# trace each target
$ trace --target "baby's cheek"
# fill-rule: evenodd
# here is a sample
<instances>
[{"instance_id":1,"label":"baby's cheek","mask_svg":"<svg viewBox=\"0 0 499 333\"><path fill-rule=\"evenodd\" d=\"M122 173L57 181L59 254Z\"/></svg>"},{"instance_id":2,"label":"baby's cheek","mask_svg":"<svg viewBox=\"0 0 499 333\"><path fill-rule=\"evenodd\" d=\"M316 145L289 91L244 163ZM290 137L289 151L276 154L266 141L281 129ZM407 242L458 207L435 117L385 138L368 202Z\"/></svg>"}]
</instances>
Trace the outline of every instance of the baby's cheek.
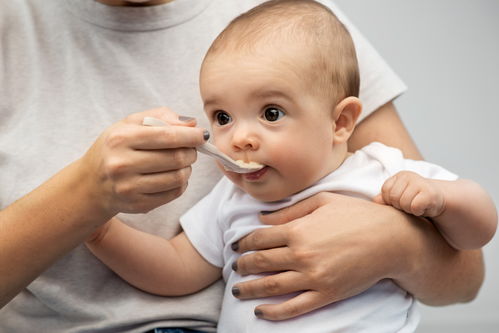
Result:
<instances>
[{"instance_id":1,"label":"baby's cheek","mask_svg":"<svg viewBox=\"0 0 499 333\"><path fill-rule=\"evenodd\" d=\"M279 151L272 152L272 166L277 169L283 174L289 176L295 176L303 166L306 162L306 157L303 157L298 151L286 150L287 151L283 150Z\"/></svg>"},{"instance_id":2,"label":"baby's cheek","mask_svg":"<svg viewBox=\"0 0 499 333\"><path fill-rule=\"evenodd\" d=\"M274 167L279 168L285 168L293 164L297 154L291 150L285 149L276 149L272 151L271 151L269 155L270 159L269 164L272 164Z\"/></svg>"}]
</instances>

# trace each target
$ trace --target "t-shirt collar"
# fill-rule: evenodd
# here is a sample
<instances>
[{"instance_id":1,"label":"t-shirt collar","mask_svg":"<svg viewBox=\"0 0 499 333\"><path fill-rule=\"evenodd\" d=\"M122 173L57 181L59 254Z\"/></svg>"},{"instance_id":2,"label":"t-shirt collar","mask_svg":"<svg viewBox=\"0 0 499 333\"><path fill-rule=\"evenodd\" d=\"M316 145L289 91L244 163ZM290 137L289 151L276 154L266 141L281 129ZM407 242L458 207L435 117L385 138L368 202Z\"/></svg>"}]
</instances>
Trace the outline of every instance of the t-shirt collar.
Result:
<instances>
[{"instance_id":1,"label":"t-shirt collar","mask_svg":"<svg viewBox=\"0 0 499 333\"><path fill-rule=\"evenodd\" d=\"M88 22L107 29L126 31L146 31L162 29L170 27L191 19L203 11L209 4L213 0L176 0L162 5L138 7L130 7L108 6L94 0L65 0L65 4L68 10L75 15Z\"/></svg>"}]
</instances>

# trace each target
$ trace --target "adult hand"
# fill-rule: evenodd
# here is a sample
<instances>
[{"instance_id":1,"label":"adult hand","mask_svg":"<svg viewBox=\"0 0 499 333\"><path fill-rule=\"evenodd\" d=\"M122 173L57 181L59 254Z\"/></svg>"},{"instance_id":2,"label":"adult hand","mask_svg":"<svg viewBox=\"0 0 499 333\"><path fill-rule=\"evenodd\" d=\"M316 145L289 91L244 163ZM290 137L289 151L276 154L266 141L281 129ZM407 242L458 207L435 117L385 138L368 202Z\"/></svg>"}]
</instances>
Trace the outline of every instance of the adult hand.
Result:
<instances>
[{"instance_id":1,"label":"adult hand","mask_svg":"<svg viewBox=\"0 0 499 333\"><path fill-rule=\"evenodd\" d=\"M208 132L200 128L194 127L196 123L193 118L183 121L173 112L166 108L159 108L139 113L133 114L105 130L83 157L78 162L80 167L90 187L90 192L98 207L112 216L118 212L137 213L146 212L170 201L182 194L186 187L191 171L191 166L195 161L197 156L194 147L201 144L205 141ZM157 127L143 126L142 121L147 116L157 118L174 126Z\"/></svg>"},{"instance_id":2,"label":"adult hand","mask_svg":"<svg viewBox=\"0 0 499 333\"><path fill-rule=\"evenodd\" d=\"M237 272L243 275L281 271L279 273L237 284L233 290L239 299L256 298L302 292L297 296L281 304L258 306L254 311L258 316L270 320L282 320L306 313L323 306L355 295L369 288L383 278L395 277L398 273L407 269L405 249L408 231L407 224L411 224L409 218L394 208L380 205L364 200L331 193L320 193L297 204L275 213L262 216L261 221L267 224L284 224L258 230L250 234L234 245L238 252L259 251L239 257L236 268Z\"/></svg>"},{"instance_id":3,"label":"adult hand","mask_svg":"<svg viewBox=\"0 0 499 333\"><path fill-rule=\"evenodd\" d=\"M194 147L204 142L204 130L195 127L195 119L182 122L176 114L164 107L131 115L105 130L83 157L67 166L30 193L24 196L0 212L0 305L4 305L55 261L86 239L108 220L118 212L145 212L169 201L180 195L185 188L190 174L190 165L197 159ZM160 127L143 127L142 122L145 116L155 117L176 126Z\"/></svg>"}]
</instances>

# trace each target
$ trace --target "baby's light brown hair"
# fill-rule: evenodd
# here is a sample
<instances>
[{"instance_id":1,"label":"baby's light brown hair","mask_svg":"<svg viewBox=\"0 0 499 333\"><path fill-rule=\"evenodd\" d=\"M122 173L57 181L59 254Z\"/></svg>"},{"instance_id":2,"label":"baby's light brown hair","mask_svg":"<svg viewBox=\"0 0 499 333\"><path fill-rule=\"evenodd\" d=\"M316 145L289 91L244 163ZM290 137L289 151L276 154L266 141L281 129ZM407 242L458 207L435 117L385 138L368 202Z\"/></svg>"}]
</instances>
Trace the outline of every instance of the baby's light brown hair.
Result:
<instances>
[{"instance_id":1,"label":"baby's light brown hair","mask_svg":"<svg viewBox=\"0 0 499 333\"><path fill-rule=\"evenodd\" d=\"M309 70L306 75L310 81L311 86L315 87L332 99L334 105L344 98L350 96L358 97L360 83L357 59L353 42L350 34L329 8L315 1L309 0L270 0L242 14L233 20L220 34L212 44L204 60L220 52L233 52L250 51L258 49L259 45L272 45L272 43L301 43L310 50L310 57L304 60Z\"/></svg>"}]
</instances>

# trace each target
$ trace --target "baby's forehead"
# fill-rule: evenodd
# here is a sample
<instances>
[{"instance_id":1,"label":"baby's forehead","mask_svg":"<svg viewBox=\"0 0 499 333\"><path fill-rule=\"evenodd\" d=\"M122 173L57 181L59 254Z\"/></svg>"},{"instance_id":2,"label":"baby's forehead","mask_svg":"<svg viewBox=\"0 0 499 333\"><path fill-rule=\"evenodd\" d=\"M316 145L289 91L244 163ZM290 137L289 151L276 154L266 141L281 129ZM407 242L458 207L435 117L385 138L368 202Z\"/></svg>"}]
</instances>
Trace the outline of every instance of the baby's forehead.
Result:
<instances>
[{"instance_id":1,"label":"baby's forehead","mask_svg":"<svg viewBox=\"0 0 499 333\"><path fill-rule=\"evenodd\" d=\"M250 50L233 50L215 53L205 59L200 76L203 83L206 80L211 80L211 83L226 79L242 81L256 80L263 84L270 82L277 82L284 86L291 83L302 82L308 81L312 77L316 77L315 73L319 72L314 66L309 64L312 56L307 52L303 52L303 48L278 48L274 49L268 45L266 47ZM314 83L309 81L306 85L310 87Z\"/></svg>"},{"instance_id":2,"label":"baby's forehead","mask_svg":"<svg viewBox=\"0 0 499 333\"><path fill-rule=\"evenodd\" d=\"M272 38L261 39L257 39L240 46L240 41L236 38L225 40L223 46L212 49L208 52L203 63L204 66L213 63L225 63L229 66L231 61L241 63L248 62L249 64L260 63L267 63L284 64L298 68L306 65L311 62L318 62L322 55L319 48L302 38L282 38L274 35Z\"/></svg>"},{"instance_id":3,"label":"baby's forehead","mask_svg":"<svg viewBox=\"0 0 499 333\"><path fill-rule=\"evenodd\" d=\"M319 51L321 46L325 45L326 41L317 37L318 35L312 31L304 30L297 30L282 26L276 25L269 25L264 28L258 29L254 27L248 27L234 28L229 31L224 33L223 38L217 39L208 52L207 56L220 53L245 54L257 54L262 51L269 52L268 56L279 50L290 49L315 49Z\"/></svg>"}]
</instances>

